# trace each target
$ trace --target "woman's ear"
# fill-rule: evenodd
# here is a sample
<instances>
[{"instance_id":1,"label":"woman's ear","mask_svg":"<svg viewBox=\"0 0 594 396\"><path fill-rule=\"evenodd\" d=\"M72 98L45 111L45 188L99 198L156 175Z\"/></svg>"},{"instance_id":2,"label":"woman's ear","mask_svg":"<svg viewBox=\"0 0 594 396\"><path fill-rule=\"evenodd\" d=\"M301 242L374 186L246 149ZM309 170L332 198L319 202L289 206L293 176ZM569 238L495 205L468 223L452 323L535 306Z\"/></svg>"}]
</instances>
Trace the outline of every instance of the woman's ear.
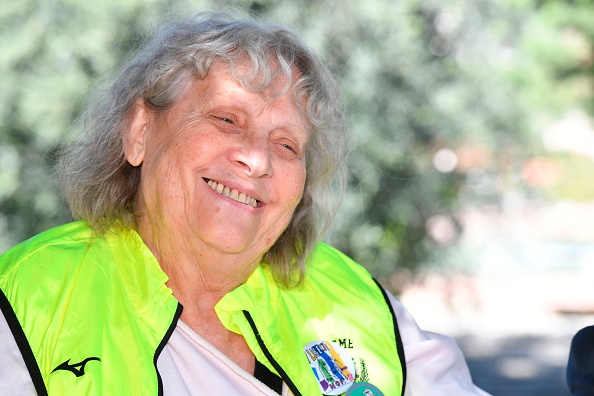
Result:
<instances>
[{"instance_id":1,"label":"woman's ear","mask_svg":"<svg viewBox=\"0 0 594 396\"><path fill-rule=\"evenodd\" d=\"M138 99L135 104L132 113L129 128L123 139L124 147L124 153L127 160L132 166L137 166L141 165L145 158L146 142L146 137L149 121L149 112L146 105L142 99Z\"/></svg>"}]
</instances>

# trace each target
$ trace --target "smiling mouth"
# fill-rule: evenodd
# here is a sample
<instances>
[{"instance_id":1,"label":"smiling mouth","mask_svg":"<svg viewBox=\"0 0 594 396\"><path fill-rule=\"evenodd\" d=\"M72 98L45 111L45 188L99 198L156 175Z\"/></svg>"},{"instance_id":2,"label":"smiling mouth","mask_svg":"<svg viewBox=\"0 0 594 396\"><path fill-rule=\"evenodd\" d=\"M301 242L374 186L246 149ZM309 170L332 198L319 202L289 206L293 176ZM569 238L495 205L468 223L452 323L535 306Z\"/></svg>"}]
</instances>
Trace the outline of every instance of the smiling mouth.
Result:
<instances>
[{"instance_id":1,"label":"smiling mouth","mask_svg":"<svg viewBox=\"0 0 594 396\"><path fill-rule=\"evenodd\" d=\"M256 207L258 206L259 201L252 197L236 190L228 187L222 184L209 179L204 179L211 188L218 193L235 201L249 206Z\"/></svg>"}]
</instances>

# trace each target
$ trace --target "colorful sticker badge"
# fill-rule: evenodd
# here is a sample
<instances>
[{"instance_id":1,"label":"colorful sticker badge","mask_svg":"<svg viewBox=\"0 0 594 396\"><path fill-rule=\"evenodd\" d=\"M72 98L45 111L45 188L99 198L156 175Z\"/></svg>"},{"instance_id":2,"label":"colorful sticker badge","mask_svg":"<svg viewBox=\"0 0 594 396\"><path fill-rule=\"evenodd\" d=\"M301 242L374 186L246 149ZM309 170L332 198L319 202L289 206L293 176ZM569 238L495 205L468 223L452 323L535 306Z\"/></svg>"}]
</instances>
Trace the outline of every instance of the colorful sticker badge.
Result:
<instances>
[{"instance_id":1,"label":"colorful sticker badge","mask_svg":"<svg viewBox=\"0 0 594 396\"><path fill-rule=\"evenodd\" d=\"M345 396L384 396L382 392L378 388L371 384L366 382L354 383L345 394Z\"/></svg>"},{"instance_id":2,"label":"colorful sticker badge","mask_svg":"<svg viewBox=\"0 0 594 396\"><path fill-rule=\"evenodd\" d=\"M354 382L355 378L355 370L353 361L348 355L345 350L334 342L318 340L305 345L304 350L321 390L324 395L338 395L342 394L348 390Z\"/></svg>"}]
</instances>

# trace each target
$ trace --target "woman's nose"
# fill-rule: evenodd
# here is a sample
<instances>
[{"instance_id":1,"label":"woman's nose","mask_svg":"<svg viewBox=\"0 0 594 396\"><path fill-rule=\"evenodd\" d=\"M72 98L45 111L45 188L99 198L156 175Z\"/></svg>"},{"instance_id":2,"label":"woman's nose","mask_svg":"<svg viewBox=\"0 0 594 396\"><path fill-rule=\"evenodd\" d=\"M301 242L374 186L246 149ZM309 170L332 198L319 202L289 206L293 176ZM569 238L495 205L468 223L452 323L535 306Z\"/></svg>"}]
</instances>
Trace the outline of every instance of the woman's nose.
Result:
<instances>
[{"instance_id":1,"label":"woman's nose","mask_svg":"<svg viewBox=\"0 0 594 396\"><path fill-rule=\"evenodd\" d=\"M253 177L268 177L272 175L272 168L271 153L268 141L252 141L250 142L245 142L234 154L234 159L238 164L244 168L248 176Z\"/></svg>"}]
</instances>

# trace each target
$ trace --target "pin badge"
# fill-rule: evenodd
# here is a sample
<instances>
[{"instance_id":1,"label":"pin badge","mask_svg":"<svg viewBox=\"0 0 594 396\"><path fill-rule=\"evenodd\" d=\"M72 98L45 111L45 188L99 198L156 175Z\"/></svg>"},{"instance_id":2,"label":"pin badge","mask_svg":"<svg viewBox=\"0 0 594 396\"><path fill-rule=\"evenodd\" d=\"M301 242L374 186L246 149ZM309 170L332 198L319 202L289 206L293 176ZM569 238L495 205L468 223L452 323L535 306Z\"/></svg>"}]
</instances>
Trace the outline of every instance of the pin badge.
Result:
<instances>
[{"instance_id":1,"label":"pin badge","mask_svg":"<svg viewBox=\"0 0 594 396\"><path fill-rule=\"evenodd\" d=\"M348 355L345 350L335 343L330 341L317 340L307 344L304 348L305 353L322 392L325 395L339 395L345 393L355 381L355 369L353 361Z\"/></svg>"},{"instance_id":2,"label":"pin badge","mask_svg":"<svg viewBox=\"0 0 594 396\"><path fill-rule=\"evenodd\" d=\"M345 396L384 396L382 392L378 388L371 384L366 382L360 382L352 385L349 389L345 394Z\"/></svg>"}]
</instances>

